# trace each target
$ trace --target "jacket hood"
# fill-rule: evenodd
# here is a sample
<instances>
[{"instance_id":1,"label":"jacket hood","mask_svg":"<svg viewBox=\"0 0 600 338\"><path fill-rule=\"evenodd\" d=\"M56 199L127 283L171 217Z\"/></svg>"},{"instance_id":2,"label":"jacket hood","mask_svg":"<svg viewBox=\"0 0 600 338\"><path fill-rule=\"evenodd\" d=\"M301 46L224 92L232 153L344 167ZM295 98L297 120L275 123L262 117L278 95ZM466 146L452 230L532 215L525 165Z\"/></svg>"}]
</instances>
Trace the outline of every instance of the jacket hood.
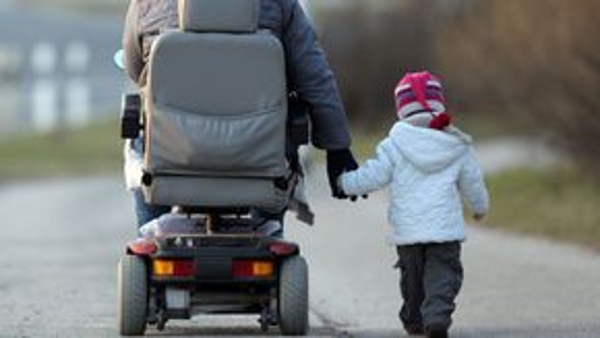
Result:
<instances>
[{"instance_id":1,"label":"jacket hood","mask_svg":"<svg viewBox=\"0 0 600 338\"><path fill-rule=\"evenodd\" d=\"M444 131L440 131L427 128L416 127L404 122L397 122L390 132L390 137L393 143L407 160L420 170L424 172L438 172L448 167L465 154L470 148L472 141L471 137L465 134L455 127L451 126Z\"/></svg>"}]
</instances>

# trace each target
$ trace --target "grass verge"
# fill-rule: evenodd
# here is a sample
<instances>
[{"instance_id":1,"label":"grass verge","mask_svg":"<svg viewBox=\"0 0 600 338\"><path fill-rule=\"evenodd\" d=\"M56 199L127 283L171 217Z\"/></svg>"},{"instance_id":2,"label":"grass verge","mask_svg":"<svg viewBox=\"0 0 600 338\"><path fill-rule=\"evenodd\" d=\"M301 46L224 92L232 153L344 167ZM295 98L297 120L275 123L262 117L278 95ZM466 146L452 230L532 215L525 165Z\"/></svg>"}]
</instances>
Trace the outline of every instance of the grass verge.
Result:
<instances>
[{"instance_id":1,"label":"grass verge","mask_svg":"<svg viewBox=\"0 0 600 338\"><path fill-rule=\"evenodd\" d=\"M600 250L600 189L575 170L569 168L534 170L525 169L506 172L487 179L492 200L492 207L489 217L484 223L495 227L528 234L542 235L549 238L580 244Z\"/></svg>"},{"instance_id":2,"label":"grass verge","mask_svg":"<svg viewBox=\"0 0 600 338\"><path fill-rule=\"evenodd\" d=\"M117 122L111 121L97 124L80 130L66 131L45 135L32 135L20 136L6 140L0 141L0 180L45 177L60 177L78 175L106 173L117 173L122 164L122 148L118 133Z\"/></svg>"}]
</instances>

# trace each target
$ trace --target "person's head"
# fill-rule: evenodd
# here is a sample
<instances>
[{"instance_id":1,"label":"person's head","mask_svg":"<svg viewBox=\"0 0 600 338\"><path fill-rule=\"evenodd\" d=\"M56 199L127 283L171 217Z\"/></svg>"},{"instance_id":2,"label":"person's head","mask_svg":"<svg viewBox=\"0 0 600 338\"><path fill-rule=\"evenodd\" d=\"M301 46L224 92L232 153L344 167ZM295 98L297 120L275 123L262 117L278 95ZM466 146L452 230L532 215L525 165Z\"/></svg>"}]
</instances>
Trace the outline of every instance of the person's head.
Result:
<instances>
[{"instance_id":1,"label":"person's head","mask_svg":"<svg viewBox=\"0 0 600 338\"><path fill-rule=\"evenodd\" d=\"M451 116L446 111L442 85L439 79L435 76L426 71L421 72L407 73L398 84L395 89L396 110L399 119L415 126L442 130L449 126L451 122Z\"/></svg>"}]
</instances>

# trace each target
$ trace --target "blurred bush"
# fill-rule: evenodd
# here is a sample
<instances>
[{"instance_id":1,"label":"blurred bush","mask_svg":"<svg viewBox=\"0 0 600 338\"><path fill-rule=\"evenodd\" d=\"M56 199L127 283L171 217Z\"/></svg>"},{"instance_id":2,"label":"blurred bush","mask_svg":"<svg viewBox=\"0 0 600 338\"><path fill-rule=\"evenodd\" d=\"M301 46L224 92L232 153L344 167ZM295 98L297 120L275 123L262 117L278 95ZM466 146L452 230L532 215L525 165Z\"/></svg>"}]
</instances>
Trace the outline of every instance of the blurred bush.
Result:
<instances>
[{"instance_id":1,"label":"blurred bush","mask_svg":"<svg viewBox=\"0 0 600 338\"><path fill-rule=\"evenodd\" d=\"M432 63L433 39L433 17L427 13L434 2L430 0L421 0L404 5L402 1L391 1L389 6L384 8L379 7L373 8L369 2L362 1L335 11L322 13L319 19L322 42L338 78L349 116L354 125L366 129L376 128L383 120L395 119L393 90L403 73L410 69L415 70L424 68Z\"/></svg>"},{"instance_id":2,"label":"blurred bush","mask_svg":"<svg viewBox=\"0 0 600 338\"><path fill-rule=\"evenodd\" d=\"M440 74L444 82L451 109L464 114L477 112L492 121L510 120L509 126L518 126L514 132L525 132L535 136L548 136L568 151L581 166L594 174L600 167L600 123L596 119L600 106L600 96L597 92L600 81L600 48L596 34L600 27L600 0L406 0L392 2L383 10L373 10L366 1L334 12L324 13L319 20L323 33L322 40L340 81L340 85L352 122L363 129L372 129L383 121L394 119L392 90L401 75L406 71L427 68Z\"/></svg>"},{"instance_id":3,"label":"blurred bush","mask_svg":"<svg viewBox=\"0 0 600 338\"><path fill-rule=\"evenodd\" d=\"M585 169L592 173L600 168L600 159L597 155L600 148L600 121L595 119L600 110L600 96L597 92L600 79L600 48L595 33L600 27L600 2L585 0L487 0L473 2L472 6L446 22L446 26L438 36L438 62L458 100L457 104L466 110L480 110L503 115L508 119L521 121L533 136L546 132L560 145Z\"/></svg>"}]
</instances>

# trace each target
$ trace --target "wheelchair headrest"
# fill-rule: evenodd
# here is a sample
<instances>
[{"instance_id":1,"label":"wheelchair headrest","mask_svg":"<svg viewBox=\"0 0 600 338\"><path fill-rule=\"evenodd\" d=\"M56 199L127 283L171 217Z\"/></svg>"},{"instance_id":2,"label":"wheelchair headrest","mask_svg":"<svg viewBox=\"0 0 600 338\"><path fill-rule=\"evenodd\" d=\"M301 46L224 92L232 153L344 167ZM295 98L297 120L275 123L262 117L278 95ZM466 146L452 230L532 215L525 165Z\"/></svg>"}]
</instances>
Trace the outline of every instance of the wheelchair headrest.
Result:
<instances>
[{"instance_id":1,"label":"wheelchair headrest","mask_svg":"<svg viewBox=\"0 0 600 338\"><path fill-rule=\"evenodd\" d=\"M249 33L257 31L259 18L260 4L260 0L179 0L179 7L180 29L184 31L195 32L216 32L239 33Z\"/></svg>"}]
</instances>

